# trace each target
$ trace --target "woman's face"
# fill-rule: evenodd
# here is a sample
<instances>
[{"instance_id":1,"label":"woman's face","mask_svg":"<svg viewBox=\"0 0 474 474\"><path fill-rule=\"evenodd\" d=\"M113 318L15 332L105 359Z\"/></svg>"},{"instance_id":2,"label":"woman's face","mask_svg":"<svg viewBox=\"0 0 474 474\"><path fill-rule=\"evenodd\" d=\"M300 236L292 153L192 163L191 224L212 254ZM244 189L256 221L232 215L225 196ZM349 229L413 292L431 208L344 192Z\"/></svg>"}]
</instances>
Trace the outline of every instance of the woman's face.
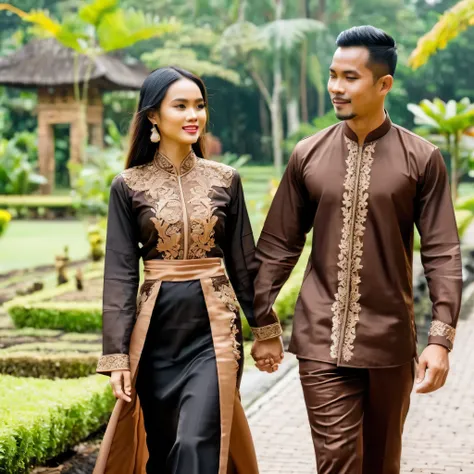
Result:
<instances>
[{"instance_id":1,"label":"woman's face","mask_svg":"<svg viewBox=\"0 0 474 474\"><path fill-rule=\"evenodd\" d=\"M206 105L199 87L192 81L188 79L180 79L172 84L169 88L159 109L158 113L155 112L149 117L152 122L157 124L161 136L161 140L177 142L181 144L187 144L191 145L197 141L199 137L204 131L207 119L207 114Z\"/></svg>"}]
</instances>

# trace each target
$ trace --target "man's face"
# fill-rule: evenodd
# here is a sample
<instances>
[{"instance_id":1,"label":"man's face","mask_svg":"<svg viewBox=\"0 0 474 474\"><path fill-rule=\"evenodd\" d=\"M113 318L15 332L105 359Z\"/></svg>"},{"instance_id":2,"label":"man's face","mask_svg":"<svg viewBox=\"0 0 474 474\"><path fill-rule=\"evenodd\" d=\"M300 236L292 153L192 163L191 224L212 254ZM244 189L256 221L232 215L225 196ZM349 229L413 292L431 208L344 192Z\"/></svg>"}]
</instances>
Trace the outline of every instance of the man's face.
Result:
<instances>
[{"instance_id":1,"label":"man's face","mask_svg":"<svg viewBox=\"0 0 474 474\"><path fill-rule=\"evenodd\" d=\"M369 50L364 47L340 47L335 52L330 69L330 76L328 82L328 90L337 117L341 120L350 120L358 117L369 116L376 112L383 104L384 98L387 92L382 81L388 76L381 77L374 81L374 71L369 68Z\"/></svg>"}]
</instances>

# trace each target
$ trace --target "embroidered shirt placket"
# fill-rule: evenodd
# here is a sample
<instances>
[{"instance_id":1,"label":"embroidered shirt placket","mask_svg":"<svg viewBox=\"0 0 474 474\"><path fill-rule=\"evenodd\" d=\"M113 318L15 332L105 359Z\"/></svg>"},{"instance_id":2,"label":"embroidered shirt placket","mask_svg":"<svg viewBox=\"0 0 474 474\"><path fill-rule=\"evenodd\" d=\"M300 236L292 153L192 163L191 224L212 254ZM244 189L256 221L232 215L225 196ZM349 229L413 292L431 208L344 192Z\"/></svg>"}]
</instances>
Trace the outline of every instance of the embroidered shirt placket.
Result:
<instances>
[{"instance_id":1,"label":"embroidered shirt placket","mask_svg":"<svg viewBox=\"0 0 474 474\"><path fill-rule=\"evenodd\" d=\"M189 245L189 218L186 206L186 202L185 200L182 182L182 178L179 170L175 170L177 171L177 177L180 193L182 203L183 215L183 219L184 229L183 227L184 235L184 254L183 258L185 261L188 257Z\"/></svg>"},{"instance_id":2,"label":"embroidered shirt placket","mask_svg":"<svg viewBox=\"0 0 474 474\"><path fill-rule=\"evenodd\" d=\"M354 239L354 233L356 218L356 214L358 207L358 192L360 177L360 169L364 147L363 146L358 148L358 153L355 174L354 192L353 195L354 201L352 204L352 212L350 226L350 241L348 255L348 264L346 280L347 284L347 294L342 323L340 329L339 345L338 350L337 364L340 365L342 358L342 353L345 341L345 336L347 328L347 320L350 308L351 298L351 291L352 283L351 285L353 251Z\"/></svg>"}]
</instances>

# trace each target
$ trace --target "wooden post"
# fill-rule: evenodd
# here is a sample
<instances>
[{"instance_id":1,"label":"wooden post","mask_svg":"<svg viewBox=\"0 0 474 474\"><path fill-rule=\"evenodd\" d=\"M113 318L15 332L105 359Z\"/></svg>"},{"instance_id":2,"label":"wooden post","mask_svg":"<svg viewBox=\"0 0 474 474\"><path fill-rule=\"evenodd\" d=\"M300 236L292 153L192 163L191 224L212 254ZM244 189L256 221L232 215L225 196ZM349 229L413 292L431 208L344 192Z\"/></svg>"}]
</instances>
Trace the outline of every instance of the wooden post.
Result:
<instances>
[{"instance_id":1,"label":"wooden post","mask_svg":"<svg viewBox=\"0 0 474 474\"><path fill-rule=\"evenodd\" d=\"M70 163L82 163L85 150L84 149L86 134L85 126L87 127L86 121L80 116L81 112L79 109L75 120L71 121L70 132Z\"/></svg>"},{"instance_id":2,"label":"wooden post","mask_svg":"<svg viewBox=\"0 0 474 474\"><path fill-rule=\"evenodd\" d=\"M54 144L54 134L52 126L48 122L44 114L39 113L38 120L38 157L40 174L45 177L48 181L45 185L41 185L40 190L41 194L51 194L54 188L55 180L55 167Z\"/></svg>"},{"instance_id":3,"label":"wooden post","mask_svg":"<svg viewBox=\"0 0 474 474\"><path fill-rule=\"evenodd\" d=\"M103 127L102 123L95 123L97 124L92 124L91 143L94 146L101 149L104 147L103 134Z\"/></svg>"}]
</instances>

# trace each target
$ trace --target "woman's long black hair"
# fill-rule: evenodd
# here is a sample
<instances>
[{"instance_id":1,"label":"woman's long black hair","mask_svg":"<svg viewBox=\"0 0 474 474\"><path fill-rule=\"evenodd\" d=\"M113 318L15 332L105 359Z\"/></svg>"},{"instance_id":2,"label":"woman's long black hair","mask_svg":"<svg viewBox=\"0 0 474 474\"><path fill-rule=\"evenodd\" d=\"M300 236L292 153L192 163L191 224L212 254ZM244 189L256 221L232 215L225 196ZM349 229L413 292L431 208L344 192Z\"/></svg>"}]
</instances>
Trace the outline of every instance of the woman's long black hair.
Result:
<instances>
[{"instance_id":1,"label":"woman's long black hair","mask_svg":"<svg viewBox=\"0 0 474 474\"><path fill-rule=\"evenodd\" d=\"M207 108L207 92L203 81L197 76L190 72L177 67L167 67L154 70L145 80L141 88L138 107L131 125L131 134L130 148L127 156L125 168L129 168L148 163L153 160L159 143L150 142L150 133L151 123L147 117L147 113L152 110L158 110L170 86L175 82L181 79L188 79L194 82L199 88ZM205 158L204 140L203 139L205 131L204 129L197 142L192 145L193 150L197 156Z\"/></svg>"}]
</instances>

